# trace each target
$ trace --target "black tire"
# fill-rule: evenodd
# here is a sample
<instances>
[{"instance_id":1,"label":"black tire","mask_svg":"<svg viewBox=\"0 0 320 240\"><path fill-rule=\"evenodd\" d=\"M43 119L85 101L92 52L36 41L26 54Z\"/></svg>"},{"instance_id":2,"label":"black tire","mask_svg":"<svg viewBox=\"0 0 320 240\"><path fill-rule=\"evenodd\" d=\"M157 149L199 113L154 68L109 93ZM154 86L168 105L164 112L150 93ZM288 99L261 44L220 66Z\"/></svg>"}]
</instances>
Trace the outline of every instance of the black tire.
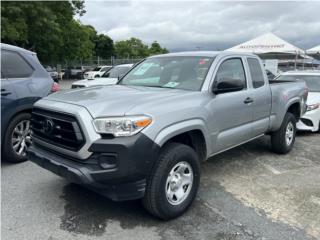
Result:
<instances>
[{"instance_id":1,"label":"black tire","mask_svg":"<svg viewBox=\"0 0 320 240\"><path fill-rule=\"evenodd\" d=\"M12 144L12 135L15 128L19 123L25 120L30 120L31 118L31 114L29 113L21 113L16 116L11 120L9 125L5 133L3 144L3 149L2 155L4 160L8 162L14 163L18 163L23 162L27 160L27 156L18 155L14 150Z\"/></svg>"},{"instance_id":2,"label":"black tire","mask_svg":"<svg viewBox=\"0 0 320 240\"><path fill-rule=\"evenodd\" d=\"M286 113L286 114L279 130L271 134L271 142L272 150L277 153L281 154L285 154L291 151L293 147L295 141L296 133L296 120L295 116L291 113ZM292 140L289 145L286 140L286 131L289 124L293 125L293 136Z\"/></svg>"},{"instance_id":3,"label":"black tire","mask_svg":"<svg viewBox=\"0 0 320 240\"><path fill-rule=\"evenodd\" d=\"M94 78L100 78L100 75L95 75Z\"/></svg>"},{"instance_id":4,"label":"black tire","mask_svg":"<svg viewBox=\"0 0 320 240\"><path fill-rule=\"evenodd\" d=\"M200 161L195 151L190 147L186 145L178 143L170 143L162 148L159 158L152 171L148 180L145 195L143 199L143 205L151 214L161 219L166 220L174 218L179 216L186 211L193 201L197 193L200 181ZM193 175L193 179L189 194L186 194L186 198L178 205L172 205L167 198L166 193L166 187L168 187L167 179L170 172L176 165L184 162L187 162L192 169Z\"/></svg>"}]
</instances>

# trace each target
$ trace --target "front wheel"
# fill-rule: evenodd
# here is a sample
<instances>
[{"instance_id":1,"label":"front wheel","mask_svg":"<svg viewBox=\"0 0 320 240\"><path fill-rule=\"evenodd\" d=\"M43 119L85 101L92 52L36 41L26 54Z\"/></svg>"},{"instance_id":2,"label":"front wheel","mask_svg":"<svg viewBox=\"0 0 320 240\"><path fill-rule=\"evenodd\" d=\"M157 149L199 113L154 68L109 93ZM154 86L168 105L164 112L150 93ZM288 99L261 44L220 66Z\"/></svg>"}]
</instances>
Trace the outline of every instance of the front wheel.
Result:
<instances>
[{"instance_id":1,"label":"front wheel","mask_svg":"<svg viewBox=\"0 0 320 240\"><path fill-rule=\"evenodd\" d=\"M26 152L27 148L31 143L30 128L30 122L31 114L27 113L21 113L12 119L6 131L3 144L3 156L5 160L9 162L16 163L22 162L27 160Z\"/></svg>"},{"instance_id":2,"label":"front wheel","mask_svg":"<svg viewBox=\"0 0 320 240\"><path fill-rule=\"evenodd\" d=\"M146 191L143 201L145 208L153 215L161 219L166 220L174 218L184 213L194 200L198 190L200 179L200 163L196 152L190 147L186 145L177 143L170 143L163 148L151 174L147 184Z\"/></svg>"},{"instance_id":3,"label":"front wheel","mask_svg":"<svg viewBox=\"0 0 320 240\"><path fill-rule=\"evenodd\" d=\"M271 138L271 142L272 150L277 153L284 154L290 152L293 147L295 141L296 133L296 120L295 116L291 113L286 113L285 117L279 130L277 131L272 133Z\"/></svg>"}]
</instances>

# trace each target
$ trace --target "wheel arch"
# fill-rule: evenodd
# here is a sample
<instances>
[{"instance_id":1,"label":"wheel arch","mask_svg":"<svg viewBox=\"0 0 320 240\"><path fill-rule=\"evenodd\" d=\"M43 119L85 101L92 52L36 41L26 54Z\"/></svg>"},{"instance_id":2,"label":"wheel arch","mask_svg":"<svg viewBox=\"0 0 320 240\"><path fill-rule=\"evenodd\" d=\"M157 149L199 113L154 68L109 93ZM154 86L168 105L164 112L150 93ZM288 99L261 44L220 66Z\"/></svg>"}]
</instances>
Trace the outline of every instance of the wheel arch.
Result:
<instances>
[{"instance_id":1,"label":"wheel arch","mask_svg":"<svg viewBox=\"0 0 320 240\"><path fill-rule=\"evenodd\" d=\"M301 105L299 101L294 101L289 104L288 105L286 113L287 112L292 113L295 117L297 122L300 118L301 114Z\"/></svg>"},{"instance_id":2,"label":"wheel arch","mask_svg":"<svg viewBox=\"0 0 320 240\"><path fill-rule=\"evenodd\" d=\"M189 146L195 150L198 155L200 160L203 161L207 159L210 148L209 136L205 134L207 131L203 121L199 119L195 119L186 121L175 124L165 128L158 134L154 142L161 147L160 148L167 144L171 142L181 143Z\"/></svg>"},{"instance_id":3,"label":"wheel arch","mask_svg":"<svg viewBox=\"0 0 320 240\"><path fill-rule=\"evenodd\" d=\"M2 124L2 126L1 133L1 145L2 147L4 140L3 142L4 138L5 134L6 134L9 123L17 116L23 113L30 113L31 115L32 109L31 107L24 107L26 108L22 108L12 114L8 116ZM4 129L6 130L2 131Z\"/></svg>"}]
</instances>

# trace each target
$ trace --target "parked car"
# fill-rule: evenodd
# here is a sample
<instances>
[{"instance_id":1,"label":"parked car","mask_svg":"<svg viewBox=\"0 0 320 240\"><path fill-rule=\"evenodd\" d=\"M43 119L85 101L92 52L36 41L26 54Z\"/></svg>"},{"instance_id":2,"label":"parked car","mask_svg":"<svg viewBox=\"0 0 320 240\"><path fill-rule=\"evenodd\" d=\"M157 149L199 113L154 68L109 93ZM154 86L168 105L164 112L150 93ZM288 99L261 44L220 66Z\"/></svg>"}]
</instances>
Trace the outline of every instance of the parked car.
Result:
<instances>
[{"instance_id":1,"label":"parked car","mask_svg":"<svg viewBox=\"0 0 320 240\"><path fill-rule=\"evenodd\" d=\"M306 84L309 89L309 93L307 101L307 106L308 104L306 115L305 113L297 124L297 129L302 130L316 132L320 132L320 71L289 71L291 72L286 72L280 75L277 79L280 80L288 80L292 81L297 80L305 80Z\"/></svg>"},{"instance_id":2,"label":"parked car","mask_svg":"<svg viewBox=\"0 0 320 240\"><path fill-rule=\"evenodd\" d=\"M34 102L47 95L52 92L59 90L58 84L53 82L47 71L41 65L35 53L15 46L1 43L1 137L2 159L11 162L17 163L27 160L26 153L26 149L30 144L30 127L31 110Z\"/></svg>"},{"instance_id":3,"label":"parked car","mask_svg":"<svg viewBox=\"0 0 320 240\"><path fill-rule=\"evenodd\" d=\"M83 79L83 76L86 69L84 66L78 66L74 67L70 67L66 69L63 77L65 78L63 79Z\"/></svg>"},{"instance_id":4,"label":"parked car","mask_svg":"<svg viewBox=\"0 0 320 240\"><path fill-rule=\"evenodd\" d=\"M100 77L106 72L113 67L111 66L99 66L95 68L91 71L85 72L84 74L84 78L89 79L94 79Z\"/></svg>"},{"instance_id":5,"label":"parked car","mask_svg":"<svg viewBox=\"0 0 320 240\"><path fill-rule=\"evenodd\" d=\"M45 68L47 72L48 72L50 76L55 82L59 82L60 78L59 74L56 70L49 66L48 66Z\"/></svg>"},{"instance_id":6,"label":"parked car","mask_svg":"<svg viewBox=\"0 0 320 240\"><path fill-rule=\"evenodd\" d=\"M87 79L83 80L76 81L72 84L71 88L78 88L94 86L105 85L109 85L116 84L121 77L123 76L132 68L133 64L122 64L111 68L100 77L92 80Z\"/></svg>"},{"instance_id":7,"label":"parked car","mask_svg":"<svg viewBox=\"0 0 320 240\"><path fill-rule=\"evenodd\" d=\"M260 60L256 55L227 52L185 52L150 57L138 64L115 85L88 88L58 93L38 101L33 110L32 133L33 143L29 150L29 159L42 167L71 181L85 186L116 201L142 198L144 205L149 212L162 219L168 219L176 217L183 213L193 201L198 190L200 179L200 163L214 155L266 134L271 134L271 145L274 152L285 154L291 150L295 141L296 123L305 111L307 94L305 82L301 81L290 82L286 81L269 82Z\"/></svg>"}]
</instances>

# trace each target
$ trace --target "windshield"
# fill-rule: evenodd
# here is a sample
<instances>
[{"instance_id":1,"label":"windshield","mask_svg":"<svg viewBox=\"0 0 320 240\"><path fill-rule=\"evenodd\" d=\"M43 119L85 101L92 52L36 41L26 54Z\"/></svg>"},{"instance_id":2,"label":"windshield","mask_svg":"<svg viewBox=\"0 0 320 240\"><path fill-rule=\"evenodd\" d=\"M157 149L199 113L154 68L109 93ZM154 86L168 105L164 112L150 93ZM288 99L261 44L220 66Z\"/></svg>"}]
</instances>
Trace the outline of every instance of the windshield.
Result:
<instances>
[{"instance_id":1,"label":"windshield","mask_svg":"<svg viewBox=\"0 0 320 240\"><path fill-rule=\"evenodd\" d=\"M157 87L179 89L198 91L200 90L209 69L214 58L206 57L191 57L179 56L177 57L156 57L147 59L138 65L123 78L119 84L127 85Z\"/></svg>"},{"instance_id":2,"label":"windshield","mask_svg":"<svg viewBox=\"0 0 320 240\"><path fill-rule=\"evenodd\" d=\"M117 67L117 66L113 68L107 72L102 75L102 77L111 78L117 78L121 76L122 76L129 71L131 67L128 66L124 67L126 66L120 67L121 66Z\"/></svg>"},{"instance_id":3,"label":"windshield","mask_svg":"<svg viewBox=\"0 0 320 240\"><path fill-rule=\"evenodd\" d=\"M101 67L96 67L91 71L100 71Z\"/></svg>"},{"instance_id":4,"label":"windshield","mask_svg":"<svg viewBox=\"0 0 320 240\"><path fill-rule=\"evenodd\" d=\"M310 92L320 92L320 76L314 75L282 75L278 77L277 80L287 80L292 81L299 80L303 80L305 81L308 88Z\"/></svg>"}]
</instances>

